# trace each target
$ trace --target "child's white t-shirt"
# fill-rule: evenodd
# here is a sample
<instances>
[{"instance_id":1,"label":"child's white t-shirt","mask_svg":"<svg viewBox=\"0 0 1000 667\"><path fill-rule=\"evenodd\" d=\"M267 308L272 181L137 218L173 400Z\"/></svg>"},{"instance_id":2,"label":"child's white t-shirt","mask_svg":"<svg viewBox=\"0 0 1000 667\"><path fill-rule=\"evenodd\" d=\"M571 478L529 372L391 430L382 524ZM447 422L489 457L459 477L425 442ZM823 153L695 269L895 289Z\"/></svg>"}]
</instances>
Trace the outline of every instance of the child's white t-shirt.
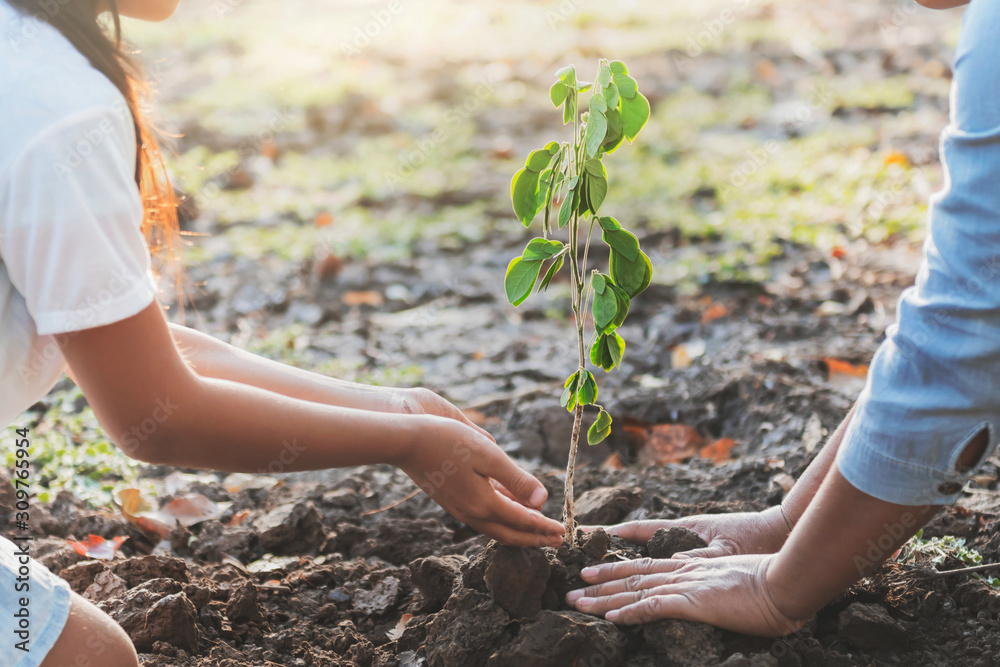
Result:
<instances>
[{"instance_id":1,"label":"child's white t-shirt","mask_svg":"<svg viewBox=\"0 0 1000 667\"><path fill-rule=\"evenodd\" d=\"M151 304L155 296L148 249L140 229L143 216L142 203L135 180L136 143L132 119L122 94L53 27L0 1L0 333L0 426L11 424L19 414L45 395L62 375L66 365L54 336L105 325L131 317Z\"/></svg>"}]
</instances>

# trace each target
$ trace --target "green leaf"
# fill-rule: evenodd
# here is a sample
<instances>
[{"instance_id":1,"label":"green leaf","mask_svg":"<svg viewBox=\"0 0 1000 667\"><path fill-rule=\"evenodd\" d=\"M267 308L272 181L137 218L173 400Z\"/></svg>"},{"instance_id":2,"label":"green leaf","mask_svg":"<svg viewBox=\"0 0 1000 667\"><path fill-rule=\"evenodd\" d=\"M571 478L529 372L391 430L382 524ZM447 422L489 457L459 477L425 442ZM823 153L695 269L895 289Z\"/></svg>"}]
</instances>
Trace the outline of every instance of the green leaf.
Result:
<instances>
[{"instance_id":1,"label":"green leaf","mask_svg":"<svg viewBox=\"0 0 1000 667\"><path fill-rule=\"evenodd\" d=\"M542 263L540 260L526 261L519 257L515 257L508 266L504 283L506 294L509 302L514 306L518 306L525 301L530 294L538 277Z\"/></svg>"},{"instance_id":2,"label":"green leaf","mask_svg":"<svg viewBox=\"0 0 1000 667\"><path fill-rule=\"evenodd\" d=\"M608 123L608 128L605 140L602 146L606 153L613 153L623 142L625 138L623 120L620 112L616 109L609 109L605 115Z\"/></svg>"},{"instance_id":3,"label":"green leaf","mask_svg":"<svg viewBox=\"0 0 1000 667\"><path fill-rule=\"evenodd\" d=\"M552 160L553 154L545 149L532 151L527 158L525 164L526 168L535 172L541 172L546 169Z\"/></svg>"},{"instance_id":4,"label":"green leaf","mask_svg":"<svg viewBox=\"0 0 1000 667\"><path fill-rule=\"evenodd\" d=\"M538 287L538 291L542 291L546 290L551 280L561 269L564 263L564 256L560 256L554 261L553 261Z\"/></svg>"},{"instance_id":5,"label":"green leaf","mask_svg":"<svg viewBox=\"0 0 1000 667\"><path fill-rule=\"evenodd\" d=\"M587 437L588 444L592 446L598 444L604 440L610 435L612 422L611 416L602 408L596 420L588 430Z\"/></svg>"},{"instance_id":6,"label":"green leaf","mask_svg":"<svg viewBox=\"0 0 1000 667\"><path fill-rule=\"evenodd\" d=\"M616 110L618 106L620 98L618 87L614 83L610 83L603 89L603 93L608 110Z\"/></svg>"},{"instance_id":7,"label":"green leaf","mask_svg":"<svg viewBox=\"0 0 1000 667\"><path fill-rule=\"evenodd\" d=\"M590 353L590 360L596 366L601 368L607 372L613 369L613 363L607 345L605 336L600 335L591 348Z\"/></svg>"},{"instance_id":8,"label":"green leaf","mask_svg":"<svg viewBox=\"0 0 1000 667\"><path fill-rule=\"evenodd\" d=\"M575 409L578 400L579 378L579 370L570 376L566 381L564 385L565 389L560 400L561 405L571 412Z\"/></svg>"},{"instance_id":9,"label":"green leaf","mask_svg":"<svg viewBox=\"0 0 1000 667\"><path fill-rule=\"evenodd\" d=\"M590 371L585 370L581 372L582 374L582 380L579 384L578 394L578 405L591 405L595 403L598 395L598 389L596 380Z\"/></svg>"},{"instance_id":10,"label":"green leaf","mask_svg":"<svg viewBox=\"0 0 1000 667\"><path fill-rule=\"evenodd\" d=\"M620 368L625 348L625 340L616 332L612 332L611 334L606 336L606 341L607 347L614 365L614 367L618 367Z\"/></svg>"},{"instance_id":11,"label":"green leaf","mask_svg":"<svg viewBox=\"0 0 1000 667\"><path fill-rule=\"evenodd\" d=\"M591 176L587 179L588 183L588 207L595 215L603 202L607 194L608 188L608 182L606 176L600 178Z\"/></svg>"},{"instance_id":12,"label":"green leaf","mask_svg":"<svg viewBox=\"0 0 1000 667\"><path fill-rule=\"evenodd\" d=\"M588 190L590 181L592 178L584 172L579 187L579 194L577 204L577 214L581 216L585 215L589 210L589 195Z\"/></svg>"},{"instance_id":13,"label":"green leaf","mask_svg":"<svg viewBox=\"0 0 1000 667\"><path fill-rule=\"evenodd\" d=\"M608 286L614 293L618 302L618 312L613 321L614 329L622 326L628 314L630 307L630 299L625 291L621 288L609 282Z\"/></svg>"},{"instance_id":14,"label":"green leaf","mask_svg":"<svg viewBox=\"0 0 1000 667\"><path fill-rule=\"evenodd\" d=\"M628 74L628 70L626 65L621 61L615 61L609 62L609 68L613 75L624 76Z\"/></svg>"},{"instance_id":15,"label":"green leaf","mask_svg":"<svg viewBox=\"0 0 1000 667\"><path fill-rule=\"evenodd\" d=\"M576 93L571 91L567 98L566 102L563 107L563 116L564 124L567 124L573 121L576 116L577 110L577 98Z\"/></svg>"},{"instance_id":16,"label":"green leaf","mask_svg":"<svg viewBox=\"0 0 1000 667\"><path fill-rule=\"evenodd\" d=\"M649 258L641 250L635 261L629 261L627 257L618 252L613 250L611 256L610 271L615 284L625 291L628 296L633 298L644 290L650 284L652 276L652 267Z\"/></svg>"},{"instance_id":17,"label":"green leaf","mask_svg":"<svg viewBox=\"0 0 1000 667\"><path fill-rule=\"evenodd\" d=\"M574 87L577 85L575 67L571 65L562 68L556 72L556 77L562 82L569 87Z\"/></svg>"},{"instance_id":18,"label":"green leaf","mask_svg":"<svg viewBox=\"0 0 1000 667\"><path fill-rule=\"evenodd\" d=\"M598 178L607 179L607 172L601 160L597 158L591 158L586 161L584 166L585 168L585 172L591 176Z\"/></svg>"},{"instance_id":19,"label":"green leaf","mask_svg":"<svg viewBox=\"0 0 1000 667\"><path fill-rule=\"evenodd\" d=\"M592 113L596 111L602 114L608 110L608 106L606 101L602 95L593 95L589 101L589 109Z\"/></svg>"},{"instance_id":20,"label":"green leaf","mask_svg":"<svg viewBox=\"0 0 1000 667\"><path fill-rule=\"evenodd\" d=\"M593 82L587 82L579 81L577 87L578 93L584 93L590 90L593 86Z\"/></svg>"},{"instance_id":21,"label":"green leaf","mask_svg":"<svg viewBox=\"0 0 1000 667\"><path fill-rule=\"evenodd\" d=\"M550 99L555 108L559 108L565 101L569 93L569 89L567 85L560 81L556 81L551 87L549 93Z\"/></svg>"},{"instance_id":22,"label":"green leaf","mask_svg":"<svg viewBox=\"0 0 1000 667\"><path fill-rule=\"evenodd\" d=\"M525 261L546 260L554 256L563 250L565 246L561 241L549 240L542 238L535 238L528 243L522 254L522 259Z\"/></svg>"},{"instance_id":23,"label":"green leaf","mask_svg":"<svg viewBox=\"0 0 1000 667\"><path fill-rule=\"evenodd\" d=\"M592 108L587 125L585 138L587 154L590 157L594 157L603 143L608 129L608 123L606 118L603 113ZM604 99L595 96L590 99Z\"/></svg>"},{"instance_id":24,"label":"green leaf","mask_svg":"<svg viewBox=\"0 0 1000 667\"><path fill-rule=\"evenodd\" d=\"M561 229L567 224L572 214L574 202L574 200L577 194L575 189L570 189L567 192L559 211L558 228Z\"/></svg>"},{"instance_id":25,"label":"green leaf","mask_svg":"<svg viewBox=\"0 0 1000 667\"><path fill-rule=\"evenodd\" d=\"M623 101L622 108L623 131L626 138L631 144L648 121L650 114L650 106L648 101L640 92L629 101Z\"/></svg>"},{"instance_id":26,"label":"green leaf","mask_svg":"<svg viewBox=\"0 0 1000 667\"><path fill-rule=\"evenodd\" d=\"M604 293L607 285L604 275L599 273L592 274L592 286L596 294L600 295Z\"/></svg>"},{"instance_id":27,"label":"green leaf","mask_svg":"<svg viewBox=\"0 0 1000 667\"><path fill-rule=\"evenodd\" d=\"M593 302L593 313L595 329L600 333L605 333L613 322L618 313L619 302L613 290L606 290L599 294L595 294Z\"/></svg>"},{"instance_id":28,"label":"green leaf","mask_svg":"<svg viewBox=\"0 0 1000 667\"><path fill-rule=\"evenodd\" d=\"M560 148L560 143L555 141L551 141L543 148L546 150L553 156L557 154Z\"/></svg>"},{"instance_id":29,"label":"green leaf","mask_svg":"<svg viewBox=\"0 0 1000 667\"><path fill-rule=\"evenodd\" d=\"M627 75L614 74L614 84L618 87L620 95L623 99L623 105L625 100L630 100L635 97L638 91L637 83L633 78Z\"/></svg>"},{"instance_id":30,"label":"green leaf","mask_svg":"<svg viewBox=\"0 0 1000 667\"><path fill-rule=\"evenodd\" d=\"M612 72L606 64L600 67L597 78L597 82L599 83L602 88L608 86L609 83L611 83L613 76Z\"/></svg>"},{"instance_id":31,"label":"green leaf","mask_svg":"<svg viewBox=\"0 0 1000 667\"><path fill-rule=\"evenodd\" d=\"M525 167L517 172L512 179L511 194L515 214L524 226L528 227L540 209L537 202L538 196L540 174Z\"/></svg>"},{"instance_id":32,"label":"green leaf","mask_svg":"<svg viewBox=\"0 0 1000 667\"><path fill-rule=\"evenodd\" d=\"M631 262L635 261L639 252L639 240L630 232L623 229L617 229L619 230L603 231L603 239L609 246L623 255Z\"/></svg>"},{"instance_id":33,"label":"green leaf","mask_svg":"<svg viewBox=\"0 0 1000 667\"><path fill-rule=\"evenodd\" d=\"M604 231L614 231L622 229L622 227L618 221L613 217L600 217L598 220L599 224Z\"/></svg>"}]
</instances>

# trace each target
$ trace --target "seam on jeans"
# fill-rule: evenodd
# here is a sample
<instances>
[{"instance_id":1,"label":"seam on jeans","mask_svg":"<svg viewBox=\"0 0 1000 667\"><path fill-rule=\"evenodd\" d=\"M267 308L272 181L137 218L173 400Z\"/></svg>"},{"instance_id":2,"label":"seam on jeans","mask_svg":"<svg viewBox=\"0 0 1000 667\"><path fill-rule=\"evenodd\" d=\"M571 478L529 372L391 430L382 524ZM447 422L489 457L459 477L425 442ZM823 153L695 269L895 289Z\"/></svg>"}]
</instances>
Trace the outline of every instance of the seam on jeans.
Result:
<instances>
[{"instance_id":1,"label":"seam on jeans","mask_svg":"<svg viewBox=\"0 0 1000 667\"><path fill-rule=\"evenodd\" d=\"M932 467L912 463L912 462L896 458L873 448L867 443L868 438L860 438L860 434L856 432L855 437L861 440L853 445L862 448L871 455L893 463L900 467L907 468L911 470L948 476L948 473Z\"/></svg>"}]
</instances>

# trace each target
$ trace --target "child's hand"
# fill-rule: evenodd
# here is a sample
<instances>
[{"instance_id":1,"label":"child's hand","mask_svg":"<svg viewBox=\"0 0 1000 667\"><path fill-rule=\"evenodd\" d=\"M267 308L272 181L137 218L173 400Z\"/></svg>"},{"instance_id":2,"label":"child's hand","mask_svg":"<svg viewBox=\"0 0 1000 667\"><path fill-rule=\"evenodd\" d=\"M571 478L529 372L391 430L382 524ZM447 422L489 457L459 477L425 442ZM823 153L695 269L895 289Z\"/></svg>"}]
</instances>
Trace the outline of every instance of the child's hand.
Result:
<instances>
[{"instance_id":1,"label":"child's hand","mask_svg":"<svg viewBox=\"0 0 1000 667\"><path fill-rule=\"evenodd\" d=\"M448 512L473 528L506 544L518 546L558 546L562 543L563 525L545 517L536 509L541 507L547 496L544 486L535 478L515 465L493 440L474 428L447 417L429 416L422 423L422 428L415 445L402 455L397 465Z\"/></svg>"},{"instance_id":2,"label":"child's hand","mask_svg":"<svg viewBox=\"0 0 1000 667\"><path fill-rule=\"evenodd\" d=\"M397 395L399 407L397 411L410 414L424 414L452 419L464 424L478 431L495 442L492 436L488 432L472 422L460 409L433 391L424 388L401 389Z\"/></svg>"}]
</instances>

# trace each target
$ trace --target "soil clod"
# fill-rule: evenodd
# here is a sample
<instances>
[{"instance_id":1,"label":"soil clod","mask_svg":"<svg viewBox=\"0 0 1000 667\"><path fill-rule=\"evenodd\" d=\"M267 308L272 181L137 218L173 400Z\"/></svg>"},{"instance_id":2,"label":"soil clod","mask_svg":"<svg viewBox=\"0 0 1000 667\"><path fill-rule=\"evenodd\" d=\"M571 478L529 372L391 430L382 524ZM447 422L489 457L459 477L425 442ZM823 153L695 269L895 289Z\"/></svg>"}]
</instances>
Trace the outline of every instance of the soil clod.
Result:
<instances>
[{"instance_id":1,"label":"soil clod","mask_svg":"<svg viewBox=\"0 0 1000 667\"><path fill-rule=\"evenodd\" d=\"M648 542L647 549L650 557L657 558L670 558L677 553L703 548L707 546L703 539L695 532L683 527L674 527L667 529L660 529L655 532Z\"/></svg>"}]
</instances>

